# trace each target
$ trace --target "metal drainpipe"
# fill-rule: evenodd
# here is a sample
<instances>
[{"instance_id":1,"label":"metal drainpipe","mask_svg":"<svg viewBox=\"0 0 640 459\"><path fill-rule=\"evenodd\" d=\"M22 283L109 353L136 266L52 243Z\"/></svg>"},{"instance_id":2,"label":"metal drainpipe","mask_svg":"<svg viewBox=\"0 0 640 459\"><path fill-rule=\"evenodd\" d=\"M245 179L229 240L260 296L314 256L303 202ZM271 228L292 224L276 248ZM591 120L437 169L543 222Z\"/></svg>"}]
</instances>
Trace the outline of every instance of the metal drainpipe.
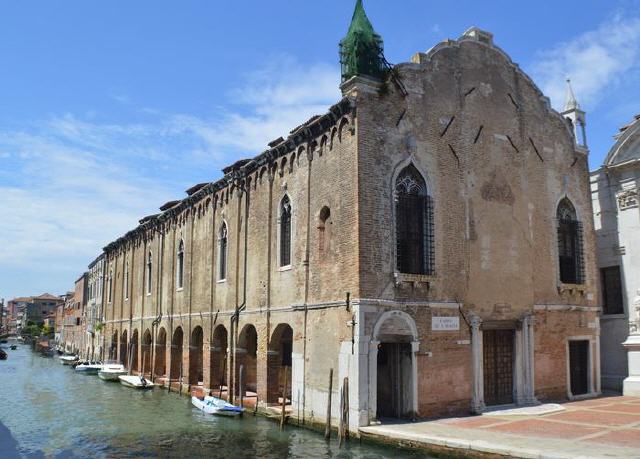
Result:
<instances>
[{"instance_id":1,"label":"metal drainpipe","mask_svg":"<svg viewBox=\"0 0 640 459\"><path fill-rule=\"evenodd\" d=\"M233 342L232 353L232 377L233 385L231 393L227 395L233 400L235 395L235 386L236 354L238 335L238 324L240 312L242 312L246 307L247 274L247 257L248 249L247 245L248 237L248 223L249 201L249 192L245 180L241 186L242 191L245 197L245 211L244 234L244 249L243 272L243 303L236 307L235 314L231 317L232 344Z\"/></svg>"},{"instance_id":2,"label":"metal drainpipe","mask_svg":"<svg viewBox=\"0 0 640 459\"><path fill-rule=\"evenodd\" d=\"M305 280L304 303L303 347L303 360L302 415L302 423L305 424L306 389L306 365L307 343L308 306L309 283L310 271L310 242L311 220L311 165L313 157L313 152L307 147L308 164L307 177L307 219L305 257L304 263L305 265ZM300 400L298 400L298 405L300 404Z\"/></svg>"}]
</instances>

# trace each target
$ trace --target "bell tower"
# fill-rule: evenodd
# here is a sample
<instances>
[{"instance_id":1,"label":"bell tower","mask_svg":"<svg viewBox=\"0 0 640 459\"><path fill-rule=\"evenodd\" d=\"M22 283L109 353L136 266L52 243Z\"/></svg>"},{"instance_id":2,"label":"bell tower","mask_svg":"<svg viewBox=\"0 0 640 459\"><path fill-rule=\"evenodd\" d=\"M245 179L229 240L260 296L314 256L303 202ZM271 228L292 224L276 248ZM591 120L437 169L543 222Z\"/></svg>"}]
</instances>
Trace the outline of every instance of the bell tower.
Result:
<instances>
[{"instance_id":1,"label":"bell tower","mask_svg":"<svg viewBox=\"0 0 640 459\"><path fill-rule=\"evenodd\" d=\"M581 110L573 91L570 79L566 79L567 84L565 104L562 114L563 116L571 121L577 146L587 150L586 125L586 116L585 111Z\"/></svg>"},{"instance_id":2,"label":"bell tower","mask_svg":"<svg viewBox=\"0 0 640 459\"><path fill-rule=\"evenodd\" d=\"M357 0L351 23L347 34L341 41L339 47L343 83L355 76L364 76L376 79L381 79L384 71L383 42L381 36L376 33L366 14L361 0Z\"/></svg>"}]
</instances>

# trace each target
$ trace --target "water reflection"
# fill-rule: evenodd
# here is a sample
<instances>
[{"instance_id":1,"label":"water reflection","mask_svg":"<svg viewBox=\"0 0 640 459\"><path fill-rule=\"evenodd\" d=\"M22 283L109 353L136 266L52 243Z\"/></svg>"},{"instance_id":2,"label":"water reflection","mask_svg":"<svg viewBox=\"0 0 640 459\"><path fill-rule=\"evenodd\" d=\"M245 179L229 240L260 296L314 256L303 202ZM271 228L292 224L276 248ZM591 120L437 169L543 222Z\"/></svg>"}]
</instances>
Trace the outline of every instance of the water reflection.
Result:
<instances>
[{"instance_id":1,"label":"water reflection","mask_svg":"<svg viewBox=\"0 0 640 459\"><path fill-rule=\"evenodd\" d=\"M0 361L0 423L7 427L14 440L5 429L0 428L0 457L9 458L13 440L22 456L32 458L120 457L233 458L365 458L369 459L391 457L398 458L419 457L417 453L389 449L352 441L340 451L335 439L328 445L319 434L302 429L290 428L281 433L274 422L248 415L241 419L231 419L208 416L191 406L188 398L161 390L135 391L114 383L106 383L95 376L76 374L53 359L42 358L22 345L17 351L11 351L8 361Z\"/></svg>"}]
</instances>

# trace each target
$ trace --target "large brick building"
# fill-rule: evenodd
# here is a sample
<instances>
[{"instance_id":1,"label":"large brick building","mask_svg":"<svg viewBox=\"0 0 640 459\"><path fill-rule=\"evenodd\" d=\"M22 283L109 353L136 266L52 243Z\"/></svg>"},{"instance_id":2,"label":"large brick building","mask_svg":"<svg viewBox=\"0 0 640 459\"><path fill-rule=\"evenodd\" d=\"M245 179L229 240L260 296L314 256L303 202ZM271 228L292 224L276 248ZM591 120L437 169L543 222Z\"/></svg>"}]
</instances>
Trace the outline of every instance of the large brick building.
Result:
<instances>
[{"instance_id":1,"label":"large brick building","mask_svg":"<svg viewBox=\"0 0 640 459\"><path fill-rule=\"evenodd\" d=\"M310 423L325 420L329 369L334 368L334 418L337 412L339 381L348 376L351 428L385 417L422 417L484 410L486 406L598 394L599 388L597 289L586 148L573 133L584 126L584 116L574 105L560 115L523 71L494 43L491 34L472 28L457 40L447 40L390 70L382 56L382 40L374 33L359 0L349 33L341 44L344 98L324 113L295 128L286 139L275 139L262 154L227 167L221 180L190 187L186 198L166 203L159 214L143 218L138 227L105 247L105 354L158 377L211 389L224 385L237 394L241 366L245 389L257 392L260 407L276 402L286 380L293 413Z\"/></svg>"}]
</instances>

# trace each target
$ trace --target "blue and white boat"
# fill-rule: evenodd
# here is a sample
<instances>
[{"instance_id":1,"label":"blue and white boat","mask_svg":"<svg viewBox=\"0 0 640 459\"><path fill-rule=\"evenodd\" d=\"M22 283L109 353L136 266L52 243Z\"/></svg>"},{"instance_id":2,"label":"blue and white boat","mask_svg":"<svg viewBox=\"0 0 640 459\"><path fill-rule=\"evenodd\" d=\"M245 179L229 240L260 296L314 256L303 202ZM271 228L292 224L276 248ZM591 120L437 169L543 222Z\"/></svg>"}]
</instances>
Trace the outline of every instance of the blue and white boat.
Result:
<instances>
[{"instance_id":1,"label":"blue and white boat","mask_svg":"<svg viewBox=\"0 0 640 459\"><path fill-rule=\"evenodd\" d=\"M219 398L211 396L207 396L202 400L192 395L192 403L195 407L208 414L231 417L240 415L245 410L242 408L231 404Z\"/></svg>"}]
</instances>

